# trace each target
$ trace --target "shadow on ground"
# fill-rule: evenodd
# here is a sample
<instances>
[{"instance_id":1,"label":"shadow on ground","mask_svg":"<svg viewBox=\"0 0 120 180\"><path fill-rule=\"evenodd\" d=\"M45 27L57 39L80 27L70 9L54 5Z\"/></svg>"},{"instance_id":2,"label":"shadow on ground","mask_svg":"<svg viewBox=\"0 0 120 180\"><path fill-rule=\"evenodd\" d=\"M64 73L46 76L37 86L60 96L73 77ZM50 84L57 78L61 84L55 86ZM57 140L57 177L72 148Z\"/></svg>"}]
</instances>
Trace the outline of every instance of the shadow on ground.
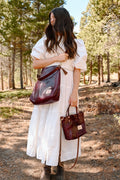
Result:
<instances>
[{"instance_id":1,"label":"shadow on ground","mask_svg":"<svg viewBox=\"0 0 120 180\"><path fill-rule=\"evenodd\" d=\"M87 134L82 137L81 148L82 146L82 155L79 159L76 166L71 170L67 169L72 165L74 161L69 161L65 163L65 179L68 180L119 180L120 178L120 134L120 129L116 122L114 115L105 114L97 115L96 116L89 112L89 113L85 112L86 125L87 129ZM0 140L0 180L38 180L40 176L42 168L40 161L35 158L28 157L26 154L27 137L30 117L32 112L32 107L29 101L26 98L25 101L28 107L31 107L28 111L27 108L23 106L23 111L20 112L19 116L15 115L10 119L4 119L0 120L0 127L1 133ZM88 96L88 92L84 87L81 91L81 95ZM92 94L97 91L101 92L104 90L99 88L93 92L89 92ZM20 103L24 100L19 99Z\"/></svg>"}]
</instances>

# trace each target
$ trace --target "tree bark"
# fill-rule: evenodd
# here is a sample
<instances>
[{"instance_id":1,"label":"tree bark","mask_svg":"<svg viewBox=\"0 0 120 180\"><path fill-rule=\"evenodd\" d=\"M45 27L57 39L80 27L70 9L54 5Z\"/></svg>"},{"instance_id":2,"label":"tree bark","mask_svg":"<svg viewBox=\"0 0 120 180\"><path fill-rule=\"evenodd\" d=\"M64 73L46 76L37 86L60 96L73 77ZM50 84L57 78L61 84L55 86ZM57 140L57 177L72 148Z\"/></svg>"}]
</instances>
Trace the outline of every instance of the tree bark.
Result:
<instances>
[{"instance_id":1,"label":"tree bark","mask_svg":"<svg viewBox=\"0 0 120 180\"><path fill-rule=\"evenodd\" d=\"M85 75L85 71L84 74L84 84L86 84Z\"/></svg>"},{"instance_id":2,"label":"tree bark","mask_svg":"<svg viewBox=\"0 0 120 180\"><path fill-rule=\"evenodd\" d=\"M2 61L2 57L0 63L0 69L1 81L1 90L5 90L4 89L3 76ZM0 50L2 55L2 50L3 48L1 43L1 49Z\"/></svg>"},{"instance_id":3,"label":"tree bark","mask_svg":"<svg viewBox=\"0 0 120 180\"><path fill-rule=\"evenodd\" d=\"M103 64L103 56L102 55L100 56L101 62L101 78L103 83L104 81L104 74L103 71L104 73L103 67L104 69Z\"/></svg>"},{"instance_id":4,"label":"tree bark","mask_svg":"<svg viewBox=\"0 0 120 180\"><path fill-rule=\"evenodd\" d=\"M118 6L118 1L120 0L117 0L117 4Z\"/></svg>"},{"instance_id":5,"label":"tree bark","mask_svg":"<svg viewBox=\"0 0 120 180\"><path fill-rule=\"evenodd\" d=\"M107 52L107 82L110 82L110 65L109 52Z\"/></svg>"},{"instance_id":6,"label":"tree bark","mask_svg":"<svg viewBox=\"0 0 120 180\"><path fill-rule=\"evenodd\" d=\"M13 46L12 55L12 89L15 89L15 82L14 78L15 68L15 62L16 48L16 42L13 42Z\"/></svg>"},{"instance_id":7,"label":"tree bark","mask_svg":"<svg viewBox=\"0 0 120 180\"><path fill-rule=\"evenodd\" d=\"M89 84L93 83L92 82L92 59L90 62L90 75Z\"/></svg>"},{"instance_id":8,"label":"tree bark","mask_svg":"<svg viewBox=\"0 0 120 180\"><path fill-rule=\"evenodd\" d=\"M28 74L27 65L27 61L25 64L25 84L28 85Z\"/></svg>"},{"instance_id":9,"label":"tree bark","mask_svg":"<svg viewBox=\"0 0 120 180\"><path fill-rule=\"evenodd\" d=\"M120 81L120 67L119 65L118 77L118 81Z\"/></svg>"},{"instance_id":10,"label":"tree bark","mask_svg":"<svg viewBox=\"0 0 120 180\"><path fill-rule=\"evenodd\" d=\"M40 8L40 4L42 3L38 2L37 7L37 12L39 15ZM40 32L40 28L37 29L38 39L39 39ZM37 69L37 73L40 74L41 70L40 72L40 69Z\"/></svg>"},{"instance_id":11,"label":"tree bark","mask_svg":"<svg viewBox=\"0 0 120 180\"><path fill-rule=\"evenodd\" d=\"M2 62L1 63L0 71L1 77L1 90L4 90L4 86L3 75Z\"/></svg>"},{"instance_id":12,"label":"tree bark","mask_svg":"<svg viewBox=\"0 0 120 180\"><path fill-rule=\"evenodd\" d=\"M10 57L8 59L9 61L9 65L8 69L9 67L8 76L8 81L9 87L8 85L9 89L12 88L12 76L11 65L11 61Z\"/></svg>"},{"instance_id":13,"label":"tree bark","mask_svg":"<svg viewBox=\"0 0 120 180\"><path fill-rule=\"evenodd\" d=\"M31 63L31 57L29 60L29 76L30 86L32 86L32 78L31 74L32 70Z\"/></svg>"},{"instance_id":14,"label":"tree bark","mask_svg":"<svg viewBox=\"0 0 120 180\"><path fill-rule=\"evenodd\" d=\"M120 81L120 65L118 61L118 81Z\"/></svg>"},{"instance_id":15,"label":"tree bark","mask_svg":"<svg viewBox=\"0 0 120 180\"><path fill-rule=\"evenodd\" d=\"M100 55L98 55L98 84L100 87Z\"/></svg>"},{"instance_id":16,"label":"tree bark","mask_svg":"<svg viewBox=\"0 0 120 180\"><path fill-rule=\"evenodd\" d=\"M20 85L22 90L23 88L23 71L22 66L23 62L23 58L22 54L23 56L22 44L23 44L21 39L20 44Z\"/></svg>"}]
</instances>

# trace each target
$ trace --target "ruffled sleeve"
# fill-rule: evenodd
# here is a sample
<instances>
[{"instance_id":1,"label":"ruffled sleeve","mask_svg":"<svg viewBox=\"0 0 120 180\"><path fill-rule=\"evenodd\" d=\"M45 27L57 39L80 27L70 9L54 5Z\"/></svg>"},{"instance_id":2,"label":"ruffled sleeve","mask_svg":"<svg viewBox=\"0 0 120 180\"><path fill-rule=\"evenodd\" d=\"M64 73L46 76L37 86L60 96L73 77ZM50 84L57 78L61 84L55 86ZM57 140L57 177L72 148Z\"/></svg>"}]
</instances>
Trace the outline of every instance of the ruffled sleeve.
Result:
<instances>
[{"instance_id":1,"label":"ruffled sleeve","mask_svg":"<svg viewBox=\"0 0 120 180\"><path fill-rule=\"evenodd\" d=\"M83 72L87 70L86 59L87 61L87 54L85 46L83 40L79 39L76 39L77 47L77 54L74 61L74 67L78 69L81 69L81 72Z\"/></svg>"},{"instance_id":2,"label":"ruffled sleeve","mask_svg":"<svg viewBox=\"0 0 120 180\"><path fill-rule=\"evenodd\" d=\"M45 47L45 36L43 36L35 45L32 49L31 56L33 60L35 58L40 59L44 59L45 55L46 48Z\"/></svg>"}]
</instances>

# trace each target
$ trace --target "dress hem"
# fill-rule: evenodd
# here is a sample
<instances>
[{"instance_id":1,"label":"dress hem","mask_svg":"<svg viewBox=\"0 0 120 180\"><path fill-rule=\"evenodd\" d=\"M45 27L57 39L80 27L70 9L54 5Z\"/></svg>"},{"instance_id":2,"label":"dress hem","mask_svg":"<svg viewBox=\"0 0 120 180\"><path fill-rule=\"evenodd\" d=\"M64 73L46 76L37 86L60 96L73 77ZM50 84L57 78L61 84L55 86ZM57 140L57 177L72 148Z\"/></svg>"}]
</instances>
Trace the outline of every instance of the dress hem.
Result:
<instances>
[{"instance_id":1,"label":"dress hem","mask_svg":"<svg viewBox=\"0 0 120 180\"><path fill-rule=\"evenodd\" d=\"M57 166L58 165L58 161L57 163L52 163L49 161L43 161L42 158L38 157L37 155L33 155L28 153L26 153L28 156L33 157L41 161L42 164L45 164L49 166ZM61 162L67 161L70 160L76 159L76 155L72 155L74 154L70 155L72 153L69 153L69 154L72 158L68 158L68 154L67 155L64 159L64 161L61 157ZM78 157L82 156L81 155L81 152L80 151Z\"/></svg>"}]
</instances>

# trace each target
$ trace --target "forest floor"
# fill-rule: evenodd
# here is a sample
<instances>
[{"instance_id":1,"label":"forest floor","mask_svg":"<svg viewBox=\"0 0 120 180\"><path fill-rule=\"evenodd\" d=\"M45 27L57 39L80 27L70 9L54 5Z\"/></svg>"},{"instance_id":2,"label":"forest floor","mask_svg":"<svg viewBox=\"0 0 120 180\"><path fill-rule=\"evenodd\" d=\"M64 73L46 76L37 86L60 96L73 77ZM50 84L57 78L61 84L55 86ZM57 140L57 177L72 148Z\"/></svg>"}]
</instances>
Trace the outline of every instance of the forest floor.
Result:
<instances>
[{"instance_id":1,"label":"forest floor","mask_svg":"<svg viewBox=\"0 0 120 180\"><path fill-rule=\"evenodd\" d=\"M103 86L99 87L94 85L88 86L89 85L84 85L79 88L79 108L85 112L85 118L86 122L87 132L82 138L81 146L82 150L82 154L78 161L76 166L71 170L65 170L65 178L68 180L120 180L120 87ZM0 102L0 180L38 180L40 176L41 170L41 166L40 161L34 158L28 157L26 154L26 149L28 130L31 115L33 106L30 102L28 97L22 98L12 97L11 99L7 98L3 98ZM70 161L65 163L66 168L72 165L74 161Z\"/></svg>"}]
</instances>

